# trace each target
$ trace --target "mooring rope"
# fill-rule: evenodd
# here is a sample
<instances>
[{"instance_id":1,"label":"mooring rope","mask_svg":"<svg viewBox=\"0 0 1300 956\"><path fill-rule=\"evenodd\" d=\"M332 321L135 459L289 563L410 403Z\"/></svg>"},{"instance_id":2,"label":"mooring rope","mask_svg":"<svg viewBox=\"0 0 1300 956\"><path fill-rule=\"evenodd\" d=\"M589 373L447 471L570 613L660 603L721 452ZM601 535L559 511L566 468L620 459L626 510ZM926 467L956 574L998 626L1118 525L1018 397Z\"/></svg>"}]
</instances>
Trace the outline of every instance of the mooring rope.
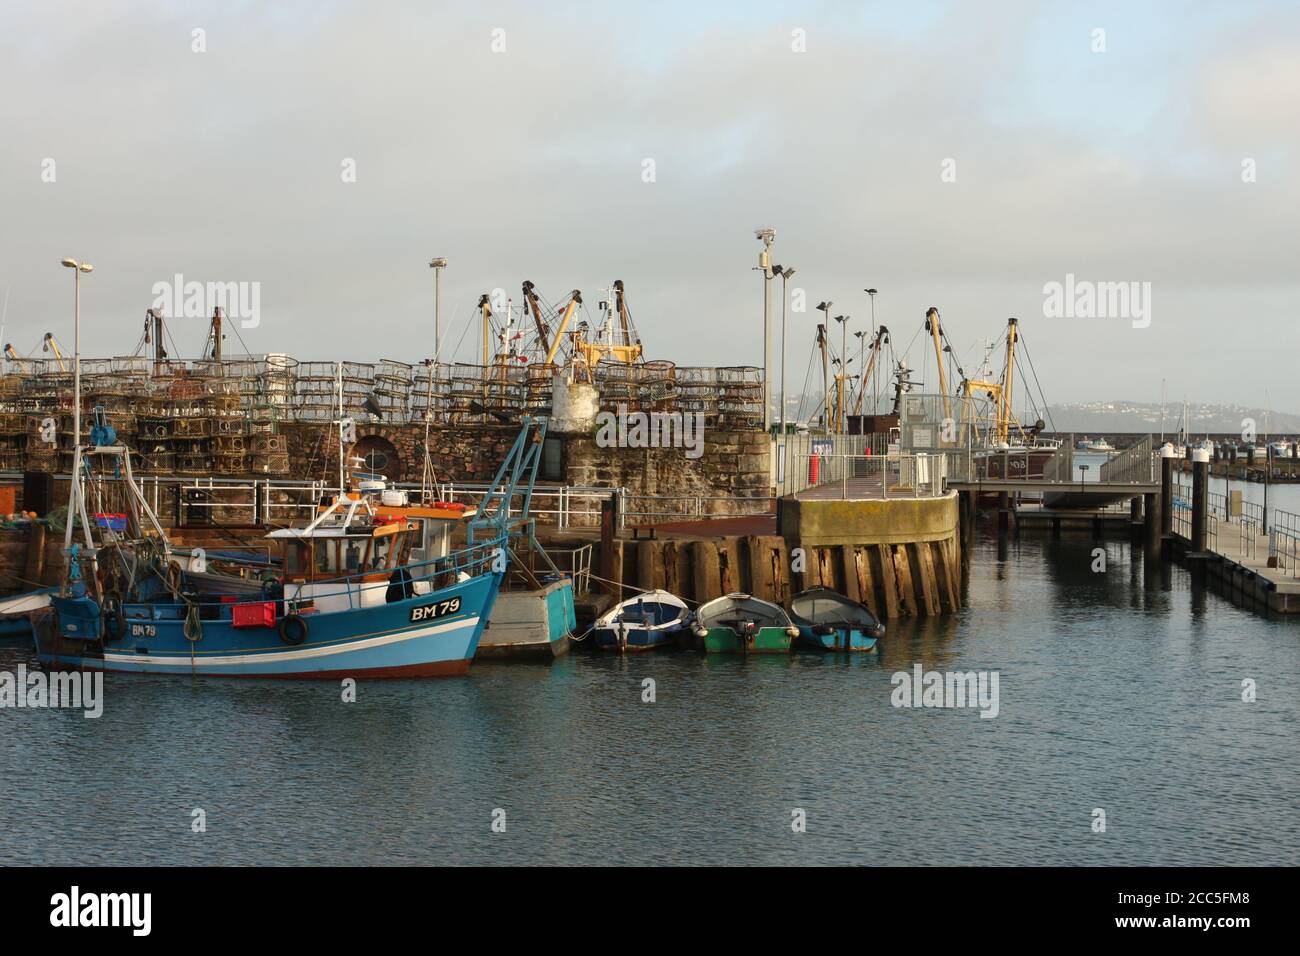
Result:
<instances>
[{"instance_id":1,"label":"mooring rope","mask_svg":"<svg viewBox=\"0 0 1300 956\"><path fill-rule=\"evenodd\" d=\"M646 594L663 589L659 588L646 588L640 589L614 581L606 579L594 574L588 572L588 578L617 587L623 590L632 591L633 595L640 594ZM675 595L687 605L693 605L697 607L708 602L701 602Z\"/></svg>"}]
</instances>

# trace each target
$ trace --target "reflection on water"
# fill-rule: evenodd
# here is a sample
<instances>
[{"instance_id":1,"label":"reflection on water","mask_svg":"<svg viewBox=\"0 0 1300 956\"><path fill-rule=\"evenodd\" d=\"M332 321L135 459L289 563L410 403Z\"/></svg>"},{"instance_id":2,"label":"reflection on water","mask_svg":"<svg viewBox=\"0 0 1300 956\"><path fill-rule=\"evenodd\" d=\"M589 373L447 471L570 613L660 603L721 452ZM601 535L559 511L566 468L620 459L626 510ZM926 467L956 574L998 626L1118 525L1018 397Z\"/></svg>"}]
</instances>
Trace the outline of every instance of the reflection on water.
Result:
<instances>
[{"instance_id":1,"label":"reflection on water","mask_svg":"<svg viewBox=\"0 0 1300 956\"><path fill-rule=\"evenodd\" d=\"M357 703L344 705L334 684L108 676L103 718L58 711L0 710L0 860L32 863L703 863L1088 864L1295 863L1300 857L1295 701L1300 698L1300 626L1253 617L1212 595L1196 595L1181 569L1144 573L1140 553L1117 541L1010 539L1002 550L987 537L977 541L964 611L946 619L894 622L879 655L727 658L665 653L625 657L576 653L551 665L476 664L469 679L361 684ZM981 720L977 710L894 709L890 676L919 662L928 671L996 670L1000 675L1000 716ZM1258 702L1240 701L1243 678L1259 681ZM1106 809L1108 833L1091 833L1092 809ZM191 809L206 810L207 833L191 833ZM807 811L807 833L791 832L791 812ZM0 649L0 671L29 656ZM495 808L506 810L506 833L490 830ZM1104 548L1105 573L1093 573L1094 547ZM653 679L655 703L642 703L646 678Z\"/></svg>"}]
</instances>

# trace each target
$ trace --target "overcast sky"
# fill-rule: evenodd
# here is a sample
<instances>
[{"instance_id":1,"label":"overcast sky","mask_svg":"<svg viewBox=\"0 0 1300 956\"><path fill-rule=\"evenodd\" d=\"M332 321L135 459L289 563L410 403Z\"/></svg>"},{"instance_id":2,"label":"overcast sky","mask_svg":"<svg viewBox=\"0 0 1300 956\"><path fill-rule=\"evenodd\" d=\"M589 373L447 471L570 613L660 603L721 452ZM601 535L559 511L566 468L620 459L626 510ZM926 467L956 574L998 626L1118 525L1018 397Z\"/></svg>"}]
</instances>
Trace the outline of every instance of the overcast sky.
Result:
<instances>
[{"instance_id":1,"label":"overcast sky","mask_svg":"<svg viewBox=\"0 0 1300 956\"><path fill-rule=\"evenodd\" d=\"M776 228L775 262L795 266L807 311L790 315L789 376L796 389L808 363L819 300L830 298L858 330L870 324L865 286L879 288L876 313L902 351L933 304L967 364L1017 315L1049 402L1158 398L1165 377L1170 398L1239 403L1298 411L1300 9L1285 3L612 3L6 3L0 9L0 304L7 294L3 338L27 355L48 330L72 344L72 276L58 261L72 255L96 265L83 285L83 355L130 354L159 280L260 282L260 324L226 341L227 352L286 351L302 359L419 359L432 354L433 257L448 256L442 299L448 341L458 340L480 292L532 280L553 303L580 287L594 318L601 289L622 278L648 356L687 364L762 364L762 292L754 227ZM1045 316L1045 283L1079 281L1151 283L1150 320ZM176 318L173 336L186 356L199 352L204 321Z\"/></svg>"}]
</instances>

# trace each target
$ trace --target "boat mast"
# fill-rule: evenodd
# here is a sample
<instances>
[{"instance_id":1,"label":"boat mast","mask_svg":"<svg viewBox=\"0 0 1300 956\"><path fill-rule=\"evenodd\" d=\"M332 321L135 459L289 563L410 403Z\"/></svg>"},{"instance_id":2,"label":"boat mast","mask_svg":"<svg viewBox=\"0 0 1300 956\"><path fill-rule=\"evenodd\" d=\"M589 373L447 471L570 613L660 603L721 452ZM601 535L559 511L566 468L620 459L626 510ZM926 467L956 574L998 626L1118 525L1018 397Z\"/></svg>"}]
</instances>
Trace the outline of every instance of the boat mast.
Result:
<instances>
[{"instance_id":1,"label":"boat mast","mask_svg":"<svg viewBox=\"0 0 1300 956\"><path fill-rule=\"evenodd\" d=\"M875 339L869 350L866 367L862 374L854 410L854 415L859 415L862 411L863 401L868 384L873 374L882 343L887 338L888 330L882 324L876 332ZM873 413L876 411L873 399Z\"/></svg>"},{"instance_id":2,"label":"boat mast","mask_svg":"<svg viewBox=\"0 0 1300 956\"><path fill-rule=\"evenodd\" d=\"M1166 394L1166 380L1162 378L1161 405L1161 418L1160 445L1164 446L1165 428L1165 416Z\"/></svg>"},{"instance_id":3,"label":"boat mast","mask_svg":"<svg viewBox=\"0 0 1300 956\"><path fill-rule=\"evenodd\" d=\"M1015 354L1015 345L1018 333L1018 319L1009 317L1007 331L1005 376L1003 386L1000 419L998 423L998 431L999 441L1009 443L1010 427L1013 417L1013 389Z\"/></svg>"},{"instance_id":4,"label":"boat mast","mask_svg":"<svg viewBox=\"0 0 1300 956\"><path fill-rule=\"evenodd\" d=\"M338 402L338 458L339 492L340 498L346 494L345 479L345 467L344 434L345 427L342 369L342 364L340 360L336 365L336 383Z\"/></svg>"},{"instance_id":5,"label":"boat mast","mask_svg":"<svg viewBox=\"0 0 1300 956\"><path fill-rule=\"evenodd\" d=\"M925 316L925 328L930 331L935 352L939 383L939 391L943 399L944 415L947 420L952 418L951 400L948 394L947 380L944 368L943 346L941 341L940 318L939 310L935 307L930 307Z\"/></svg>"}]
</instances>

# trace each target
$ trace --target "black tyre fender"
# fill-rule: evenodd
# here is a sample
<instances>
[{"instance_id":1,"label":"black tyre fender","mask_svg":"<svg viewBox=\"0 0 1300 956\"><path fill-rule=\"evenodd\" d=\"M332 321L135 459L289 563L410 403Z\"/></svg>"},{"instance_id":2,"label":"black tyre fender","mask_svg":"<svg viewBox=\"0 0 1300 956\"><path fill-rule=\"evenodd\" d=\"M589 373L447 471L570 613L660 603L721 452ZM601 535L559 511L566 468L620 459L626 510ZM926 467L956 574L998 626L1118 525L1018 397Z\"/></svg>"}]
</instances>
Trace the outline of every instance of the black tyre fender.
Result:
<instances>
[{"instance_id":1,"label":"black tyre fender","mask_svg":"<svg viewBox=\"0 0 1300 956\"><path fill-rule=\"evenodd\" d=\"M104 639L108 641L115 641L123 639L127 633L127 628L122 599L119 593L114 592L106 595L101 603L101 620Z\"/></svg>"},{"instance_id":2,"label":"black tyre fender","mask_svg":"<svg viewBox=\"0 0 1300 956\"><path fill-rule=\"evenodd\" d=\"M279 626L279 634L282 641L288 645L295 646L302 644L307 638L309 630L306 620L296 612L292 612L281 619Z\"/></svg>"}]
</instances>

